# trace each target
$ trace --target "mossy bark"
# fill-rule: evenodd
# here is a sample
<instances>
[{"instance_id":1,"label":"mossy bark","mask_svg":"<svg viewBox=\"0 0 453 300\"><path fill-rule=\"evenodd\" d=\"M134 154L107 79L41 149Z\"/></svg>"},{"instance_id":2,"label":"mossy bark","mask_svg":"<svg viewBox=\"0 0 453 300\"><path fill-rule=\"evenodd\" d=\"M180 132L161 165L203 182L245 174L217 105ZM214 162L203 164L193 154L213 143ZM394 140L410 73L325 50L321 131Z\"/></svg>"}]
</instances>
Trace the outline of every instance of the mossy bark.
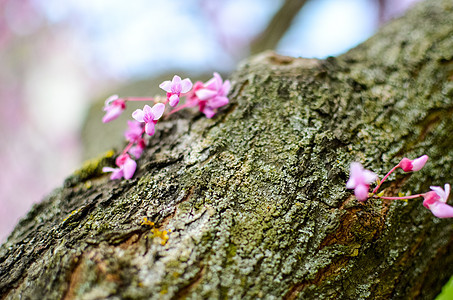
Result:
<instances>
[{"instance_id":1,"label":"mossy bark","mask_svg":"<svg viewBox=\"0 0 453 300\"><path fill-rule=\"evenodd\" d=\"M423 207L421 200L399 201L372 200L359 204L345 186L351 161L358 161L382 176L404 156L412 158L428 153L430 159L424 169L412 174L398 172L384 185L387 195L410 191L414 193L428 191L430 185L441 185L452 180L453 152L453 3L449 1L426 1L400 19L383 28L376 36L342 56L325 60L298 59L267 53L245 62L232 77L231 104L213 119L205 119L198 113L177 114L157 125L157 132L139 165L136 176L132 180L112 181L100 172L102 165L112 164L112 154L91 162L67 179L65 185L31 210L0 249L0 292L3 299L176 299L185 297L191 299L221 298L228 299L432 299L453 272L453 228L451 220L439 220ZM143 216L154 223L142 224Z\"/></svg>"}]
</instances>

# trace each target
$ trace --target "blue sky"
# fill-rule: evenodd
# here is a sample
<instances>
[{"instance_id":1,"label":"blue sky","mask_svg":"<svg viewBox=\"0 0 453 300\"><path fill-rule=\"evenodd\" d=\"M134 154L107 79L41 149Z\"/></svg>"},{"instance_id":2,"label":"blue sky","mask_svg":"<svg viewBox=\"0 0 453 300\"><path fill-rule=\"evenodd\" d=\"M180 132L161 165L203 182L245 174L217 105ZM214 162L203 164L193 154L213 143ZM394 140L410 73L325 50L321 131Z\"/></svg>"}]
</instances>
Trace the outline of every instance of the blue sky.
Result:
<instances>
[{"instance_id":1,"label":"blue sky","mask_svg":"<svg viewBox=\"0 0 453 300\"><path fill-rule=\"evenodd\" d=\"M65 1L51 0L39 0L51 23L70 22L75 35L89 51L91 59L108 74L128 78L138 76L145 76L171 69L198 70L215 70L226 71L231 70L237 62L234 54L225 50L225 44L240 46L245 44L264 27L269 19L282 2L274 0L231 0L225 1L171 0L137 0L131 1L109 0L69 0ZM309 2L296 19L294 25L278 46L278 51L288 55L320 58L341 53L364 40L374 32L377 23L375 10L370 0L318 0ZM238 50L237 56L243 54Z\"/></svg>"}]
</instances>

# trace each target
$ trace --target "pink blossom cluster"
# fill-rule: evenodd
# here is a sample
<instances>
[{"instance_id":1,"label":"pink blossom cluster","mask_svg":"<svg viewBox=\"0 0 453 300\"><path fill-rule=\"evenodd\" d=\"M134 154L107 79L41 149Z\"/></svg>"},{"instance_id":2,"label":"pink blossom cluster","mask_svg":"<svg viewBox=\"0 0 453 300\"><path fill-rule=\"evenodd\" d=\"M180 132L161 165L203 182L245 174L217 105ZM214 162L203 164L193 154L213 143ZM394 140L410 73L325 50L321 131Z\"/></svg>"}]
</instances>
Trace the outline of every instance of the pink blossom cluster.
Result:
<instances>
[{"instance_id":1,"label":"pink blossom cluster","mask_svg":"<svg viewBox=\"0 0 453 300\"><path fill-rule=\"evenodd\" d=\"M137 109L132 114L133 120L128 121L128 128L124 134L128 144L115 161L117 168L106 167L102 168L104 172L112 172L111 177L112 180L124 178L128 179L132 178L135 172L137 165L131 155L136 159L140 158L146 146L146 140L145 135L150 136L154 136L156 125L165 112L167 102L171 107L175 107L168 115L187 107L194 107L198 106L199 110L208 118L212 118L217 113L219 108L228 104L229 100L227 96L230 89L230 84L229 80L223 81L221 77L218 73L214 73L213 78L204 83L199 81L193 85L190 79L188 78L182 80L179 76L175 75L172 80L165 81L158 86L166 92L166 101L160 102L155 98L145 98L133 97L121 98L117 95L110 96L105 102L104 110L105 114L102 120L105 124L118 118L126 108L127 101L150 101L154 102L154 106L145 105L143 109ZM179 106L181 96L186 98L185 103Z\"/></svg>"},{"instance_id":2,"label":"pink blossom cluster","mask_svg":"<svg viewBox=\"0 0 453 300\"><path fill-rule=\"evenodd\" d=\"M430 186L431 191L424 193L406 196L394 197L389 197L383 196L383 192L377 193L382 184L389 176L393 172L400 167L405 172L412 172L422 170L428 159L428 155L424 155L413 160L406 158L404 158L379 181L377 175L371 171L364 169L360 163L356 162L351 163L350 170L350 177L346 184L347 189L354 189L354 194L358 201L363 202L370 198L374 198L392 200L399 200L412 199L422 197L424 198L423 205L432 212L433 215L439 218L453 218L453 207L447 204L450 190L450 186L447 182L444 186L443 190L440 186ZM376 181L379 182L370 194L369 192L369 186Z\"/></svg>"}]
</instances>

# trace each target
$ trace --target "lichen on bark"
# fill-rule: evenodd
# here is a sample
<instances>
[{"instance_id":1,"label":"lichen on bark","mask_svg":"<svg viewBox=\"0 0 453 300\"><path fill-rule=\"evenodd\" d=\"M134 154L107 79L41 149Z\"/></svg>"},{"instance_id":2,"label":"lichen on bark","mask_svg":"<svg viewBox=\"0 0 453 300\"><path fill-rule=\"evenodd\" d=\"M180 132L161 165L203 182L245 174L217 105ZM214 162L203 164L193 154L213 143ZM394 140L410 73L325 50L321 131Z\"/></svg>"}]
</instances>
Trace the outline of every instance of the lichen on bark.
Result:
<instances>
[{"instance_id":1,"label":"lichen on bark","mask_svg":"<svg viewBox=\"0 0 453 300\"><path fill-rule=\"evenodd\" d=\"M453 153L452 129L453 7L449 1L430 1L421 4L405 17L386 26L373 38L342 56L320 60L284 57L268 52L246 61L232 77L231 104L213 119L205 119L195 112L179 113L157 125L157 132L139 165L136 176L132 180L110 181L98 169L111 160L108 155L68 178L65 185L31 210L0 249L0 292L4 299L26 298L67 299L123 298L140 299L216 298L241 299L383 299L432 298L453 271L451 220L437 220L416 200L394 202L377 200L359 204L345 187L350 163L357 160L382 176L404 156L413 157L428 153L430 160L422 171L412 174L396 173L384 187L389 195L402 191L422 192L451 180ZM168 240L162 240L163 230L170 231ZM156 225L142 224L144 216Z\"/></svg>"}]
</instances>

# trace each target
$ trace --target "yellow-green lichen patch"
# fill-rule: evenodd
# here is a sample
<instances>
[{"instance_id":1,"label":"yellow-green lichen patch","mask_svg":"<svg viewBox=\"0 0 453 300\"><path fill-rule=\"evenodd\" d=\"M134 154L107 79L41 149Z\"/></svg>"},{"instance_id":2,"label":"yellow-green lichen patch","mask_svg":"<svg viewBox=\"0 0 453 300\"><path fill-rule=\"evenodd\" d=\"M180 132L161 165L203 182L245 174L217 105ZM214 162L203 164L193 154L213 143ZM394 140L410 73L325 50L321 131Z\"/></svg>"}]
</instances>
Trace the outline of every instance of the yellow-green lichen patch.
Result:
<instances>
[{"instance_id":1,"label":"yellow-green lichen patch","mask_svg":"<svg viewBox=\"0 0 453 300\"><path fill-rule=\"evenodd\" d=\"M77 210L73 210L63 221L64 224L69 218L70 218L76 214L80 212L80 209L75 209Z\"/></svg>"},{"instance_id":2,"label":"yellow-green lichen patch","mask_svg":"<svg viewBox=\"0 0 453 300\"><path fill-rule=\"evenodd\" d=\"M147 226L151 227L150 231L151 233L148 237L152 239L158 238L159 239L162 246L166 245L166 244L169 239L169 233L170 235L172 231L171 229L165 230L158 230L160 229L154 227L155 223L147 219L147 217L144 217L142 222L141 223L142 226Z\"/></svg>"},{"instance_id":3,"label":"yellow-green lichen patch","mask_svg":"<svg viewBox=\"0 0 453 300\"><path fill-rule=\"evenodd\" d=\"M98 177L106 174L102 172L102 168L113 163L113 158L115 154L114 150L110 150L96 158L85 161L80 169L76 170L72 175L65 179L65 186L72 186L78 183L84 182L90 179ZM84 186L88 189L92 186L90 183Z\"/></svg>"}]
</instances>

